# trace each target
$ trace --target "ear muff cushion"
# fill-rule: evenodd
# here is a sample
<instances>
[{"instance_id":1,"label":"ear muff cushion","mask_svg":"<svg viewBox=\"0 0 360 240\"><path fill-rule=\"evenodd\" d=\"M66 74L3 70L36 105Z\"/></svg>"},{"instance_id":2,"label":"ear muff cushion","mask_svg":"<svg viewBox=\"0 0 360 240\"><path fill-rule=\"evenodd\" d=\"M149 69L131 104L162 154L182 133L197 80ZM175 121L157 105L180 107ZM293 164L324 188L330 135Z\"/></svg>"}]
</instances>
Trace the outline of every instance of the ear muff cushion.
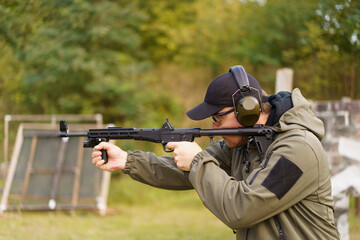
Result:
<instances>
[{"instance_id":1,"label":"ear muff cushion","mask_svg":"<svg viewBox=\"0 0 360 240\"><path fill-rule=\"evenodd\" d=\"M239 123L245 127L252 126L258 121L260 114L261 109L258 101L255 97L251 96L246 96L240 100L236 106L236 116Z\"/></svg>"}]
</instances>

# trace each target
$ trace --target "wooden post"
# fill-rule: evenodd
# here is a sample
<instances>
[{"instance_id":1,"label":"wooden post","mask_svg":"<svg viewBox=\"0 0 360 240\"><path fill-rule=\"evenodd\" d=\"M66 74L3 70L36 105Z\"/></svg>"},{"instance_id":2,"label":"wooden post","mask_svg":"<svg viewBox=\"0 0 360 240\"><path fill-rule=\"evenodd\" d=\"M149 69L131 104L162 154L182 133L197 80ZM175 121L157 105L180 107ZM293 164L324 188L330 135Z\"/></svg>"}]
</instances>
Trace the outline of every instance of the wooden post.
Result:
<instances>
[{"instance_id":1,"label":"wooden post","mask_svg":"<svg viewBox=\"0 0 360 240\"><path fill-rule=\"evenodd\" d=\"M356 216L360 216L360 197L355 197L355 214Z\"/></svg>"},{"instance_id":2,"label":"wooden post","mask_svg":"<svg viewBox=\"0 0 360 240\"><path fill-rule=\"evenodd\" d=\"M16 140L10 166L9 171L6 177L5 185L2 196L0 207L0 213L6 210L7 208L7 204L8 198L10 191L11 186L15 172L18 160L23 142L23 126L24 125L20 124L17 134Z\"/></svg>"},{"instance_id":3,"label":"wooden post","mask_svg":"<svg viewBox=\"0 0 360 240\"><path fill-rule=\"evenodd\" d=\"M281 68L283 69L278 69L276 73L276 87L275 92L277 93L281 91L287 91L291 92L293 89L293 70L289 68Z\"/></svg>"},{"instance_id":4,"label":"wooden post","mask_svg":"<svg viewBox=\"0 0 360 240\"><path fill-rule=\"evenodd\" d=\"M33 164L35 155L35 152L37 144L37 137L33 137L31 146L29 158L25 175L24 182L21 195L20 206L22 207L24 203L24 199L26 198L26 194L28 189L30 179L32 171Z\"/></svg>"},{"instance_id":5,"label":"wooden post","mask_svg":"<svg viewBox=\"0 0 360 240\"><path fill-rule=\"evenodd\" d=\"M6 180L6 176L8 167L8 151L9 143L8 145L9 137L9 121L11 121L11 115L5 115L4 120L4 149L3 147L4 153L4 177Z\"/></svg>"},{"instance_id":6,"label":"wooden post","mask_svg":"<svg viewBox=\"0 0 360 240\"><path fill-rule=\"evenodd\" d=\"M84 149L82 145L82 142L85 140L84 137L83 137L79 138L78 150L77 159L74 175L74 182L73 187L71 204L74 208L75 209L78 204L79 193L80 189L80 184L81 176L82 172L81 172L83 160L84 153Z\"/></svg>"},{"instance_id":7,"label":"wooden post","mask_svg":"<svg viewBox=\"0 0 360 240\"><path fill-rule=\"evenodd\" d=\"M55 209L56 207L56 196L60 179L63 167L64 160L65 156L67 141L62 140L61 143L56 164L56 170L54 175L53 178L52 186L50 195L49 206L50 209Z\"/></svg>"}]
</instances>

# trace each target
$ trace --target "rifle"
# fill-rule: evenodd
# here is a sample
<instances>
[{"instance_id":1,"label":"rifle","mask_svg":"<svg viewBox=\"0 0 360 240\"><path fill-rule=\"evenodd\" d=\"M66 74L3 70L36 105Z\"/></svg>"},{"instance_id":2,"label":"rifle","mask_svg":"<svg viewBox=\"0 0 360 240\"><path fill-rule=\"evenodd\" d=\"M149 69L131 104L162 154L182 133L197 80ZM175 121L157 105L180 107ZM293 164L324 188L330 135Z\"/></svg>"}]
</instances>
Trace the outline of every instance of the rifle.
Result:
<instances>
[{"instance_id":1,"label":"rifle","mask_svg":"<svg viewBox=\"0 0 360 240\"><path fill-rule=\"evenodd\" d=\"M104 129L91 129L87 132L80 132L68 133L67 121L60 121L60 133L57 134L58 137L87 137L87 140L83 142L83 147L88 148L93 148L101 142L107 142L112 139L129 139L147 141L157 143L161 143L165 152L173 152L165 147L168 142L193 141L195 137L209 136L212 142L213 136L220 136L239 135L248 136L251 141L255 143L261 160L263 159L266 150L273 140L274 136L274 131L271 129L262 125L255 125L251 127L231 129L212 129L190 128L176 129L172 127L167 118L162 127L153 129L147 128L139 128L141 129L133 128L111 127ZM107 164L108 158L106 150L101 150L103 159Z\"/></svg>"}]
</instances>

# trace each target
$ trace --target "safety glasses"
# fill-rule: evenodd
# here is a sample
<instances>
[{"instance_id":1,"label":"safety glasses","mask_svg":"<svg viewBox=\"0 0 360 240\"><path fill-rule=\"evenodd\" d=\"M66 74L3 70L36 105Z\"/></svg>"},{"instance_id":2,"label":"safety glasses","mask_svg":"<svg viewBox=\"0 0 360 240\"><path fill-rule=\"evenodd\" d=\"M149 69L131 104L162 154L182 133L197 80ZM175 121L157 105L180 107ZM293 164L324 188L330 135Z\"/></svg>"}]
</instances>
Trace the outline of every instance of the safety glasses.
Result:
<instances>
[{"instance_id":1,"label":"safety glasses","mask_svg":"<svg viewBox=\"0 0 360 240\"><path fill-rule=\"evenodd\" d=\"M223 112L215 114L211 116L210 117L210 118L213 123L217 123L219 122L221 117L228 114L235 111L233 110L235 109L230 109L230 110Z\"/></svg>"}]
</instances>

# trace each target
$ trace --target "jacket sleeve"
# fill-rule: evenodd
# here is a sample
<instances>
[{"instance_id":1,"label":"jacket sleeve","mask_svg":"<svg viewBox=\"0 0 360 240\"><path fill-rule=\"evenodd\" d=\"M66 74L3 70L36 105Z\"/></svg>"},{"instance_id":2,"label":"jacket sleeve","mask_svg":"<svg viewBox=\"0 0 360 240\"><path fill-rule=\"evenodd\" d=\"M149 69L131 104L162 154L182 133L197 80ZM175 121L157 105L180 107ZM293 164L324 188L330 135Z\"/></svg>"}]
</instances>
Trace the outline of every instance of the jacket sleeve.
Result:
<instances>
[{"instance_id":1,"label":"jacket sleeve","mask_svg":"<svg viewBox=\"0 0 360 240\"><path fill-rule=\"evenodd\" d=\"M221 141L218 141L206 148L205 151L215 158L216 160L217 165L222 169L229 175L231 174L231 159L232 153L230 148L226 145L224 140L219 140Z\"/></svg>"},{"instance_id":2,"label":"jacket sleeve","mask_svg":"<svg viewBox=\"0 0 360 240\"><path fill-rule=\"evenodd\" d=\"M310 145L306 143L303 139L298 137L287 139L269 147L267 154L267 158L256 168L251 173L248 178L242 181L236 181L234 178L218 167L219 163L215 158L205 151L199 153L194 159L191 166L190 179L191 182L205 206L222 221L232 229L243 229L248 228L287 209L301 200L316 190L318 186L319 159Z\"/></svg>"},{"instance_id":3,"label":"jacket sleeve","mask_svg":"<svg viewBox=\"0 0 360 240\"><path fill-rule=\"evenodd\" d=\"M128 156L126 165L123 171L125 174L129 174L133 179L146 184L156 187L165 189L178 190L182 190L193 189L192 185L188 179L186 179L183 172L177 168L172 157L167 156L161 157L156 156L155 154L150 152L134 151L128 151Z\"/></svg>"}]
</instances>

